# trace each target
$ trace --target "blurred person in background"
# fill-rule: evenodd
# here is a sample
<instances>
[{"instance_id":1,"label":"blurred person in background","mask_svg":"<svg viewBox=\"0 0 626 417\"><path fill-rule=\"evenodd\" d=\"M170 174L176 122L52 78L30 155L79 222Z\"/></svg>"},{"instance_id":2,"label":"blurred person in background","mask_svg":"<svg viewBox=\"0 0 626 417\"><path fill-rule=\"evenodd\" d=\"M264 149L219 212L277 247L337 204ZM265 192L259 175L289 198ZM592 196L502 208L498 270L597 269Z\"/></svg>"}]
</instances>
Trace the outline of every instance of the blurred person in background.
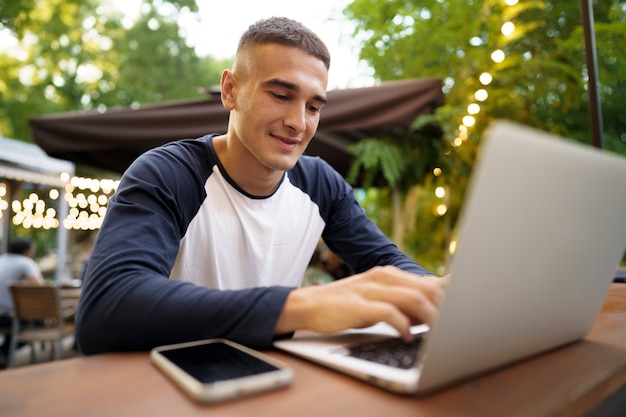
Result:
<instances>
[{"instance_id":1,"label":"blurred person in background","mask_svg":"<svg viewBox=\"0 0 626 417\"><path fill-rule=\"evenodd\" d=\"M0 255L0 327L10 327L12 323L12 313L13 305L9 289L10 285L17 282L29 282L44 285L45 281L37 264L33 259L35 251L35 247L32 241L26 238L16 238L9 244L7 253ZM0 347L0 354L3 358L7 358L11 336L9 332L4 338L4 342Z\"/></svg>"}]
</instances>

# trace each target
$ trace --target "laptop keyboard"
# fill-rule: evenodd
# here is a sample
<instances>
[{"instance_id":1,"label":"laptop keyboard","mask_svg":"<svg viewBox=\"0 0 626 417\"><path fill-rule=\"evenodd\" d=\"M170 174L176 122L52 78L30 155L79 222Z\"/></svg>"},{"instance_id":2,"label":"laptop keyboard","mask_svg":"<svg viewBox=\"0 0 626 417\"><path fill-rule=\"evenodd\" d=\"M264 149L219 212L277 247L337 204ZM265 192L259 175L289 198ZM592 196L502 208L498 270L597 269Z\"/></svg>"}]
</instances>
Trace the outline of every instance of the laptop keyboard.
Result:
<instances>
[{"instance_id":1,"label":"laptop keyboard","mask_svg":"<svg viewBox=\"0 0 626 417\"><path fill-rule=\"evenodd\" d=\"M417 352L421 343L422 339L421 335L417 335L412 343L407 343L398 338L387 339L374 342L369 342L349 347L348 350L350 356L402 369L408 369L414 367L417 359Z\"/></svg>"}]
</instances>

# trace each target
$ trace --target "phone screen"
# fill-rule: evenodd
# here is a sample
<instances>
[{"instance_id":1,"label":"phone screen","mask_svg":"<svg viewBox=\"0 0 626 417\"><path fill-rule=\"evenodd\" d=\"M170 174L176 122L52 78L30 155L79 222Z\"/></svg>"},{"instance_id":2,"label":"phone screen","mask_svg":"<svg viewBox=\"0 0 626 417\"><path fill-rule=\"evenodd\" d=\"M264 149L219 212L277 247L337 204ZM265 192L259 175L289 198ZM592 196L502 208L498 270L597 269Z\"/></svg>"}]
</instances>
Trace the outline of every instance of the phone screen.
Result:
<instances>
[{"instance_id":1,"label":"phone screen","mask_svg":"<svg viewBox=\"0 0 626 417\"><path fill-rule=\"evenodd\" d=\"M169 350L161 351L161 354L196 379L204 383L210 383L244 377L277 370L279 368L224 343L209 343Z\"/></svg>"}]
</instances>

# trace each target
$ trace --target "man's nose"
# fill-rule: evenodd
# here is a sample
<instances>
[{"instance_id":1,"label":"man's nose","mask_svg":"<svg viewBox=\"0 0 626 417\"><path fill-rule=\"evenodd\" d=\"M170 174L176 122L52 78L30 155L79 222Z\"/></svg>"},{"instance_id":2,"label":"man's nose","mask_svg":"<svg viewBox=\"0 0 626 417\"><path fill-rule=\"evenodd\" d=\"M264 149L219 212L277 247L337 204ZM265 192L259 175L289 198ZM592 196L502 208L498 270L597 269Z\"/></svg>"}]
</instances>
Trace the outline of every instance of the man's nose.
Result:
<instances>
[{"instance_id":1,"label":"man's nose","mask_svg":"<svg viewBox=\"0 0 626 417\"><path fill-rule=\"evenodd\" d=\"M297 132L303 132L306 128L306 107L301 105L294 105L290 107L289 111L284 120L284 124L292 129Z\"/></svg>"}]
</instances>

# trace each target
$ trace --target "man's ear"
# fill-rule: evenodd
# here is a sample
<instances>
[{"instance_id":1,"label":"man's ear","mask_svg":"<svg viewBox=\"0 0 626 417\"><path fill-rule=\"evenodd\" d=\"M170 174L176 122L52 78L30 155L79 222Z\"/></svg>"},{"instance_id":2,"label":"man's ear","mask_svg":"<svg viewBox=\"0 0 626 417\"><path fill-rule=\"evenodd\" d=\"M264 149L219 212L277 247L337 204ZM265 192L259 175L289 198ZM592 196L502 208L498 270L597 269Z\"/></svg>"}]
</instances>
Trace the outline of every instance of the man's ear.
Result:
<instances>
[{"instance_id":1,"label":"man's ear","mask_svg":"<svg viewBox=\"0 0 626 417\"><path fill-rule=\"evenodd\" d=\"M235 77L233 72L229 70L224 70L222 74L221 81L221 99L224 107L229 111L235 109L235 100L234 93L235 81Z\"/></svg>"}]
</instances>

